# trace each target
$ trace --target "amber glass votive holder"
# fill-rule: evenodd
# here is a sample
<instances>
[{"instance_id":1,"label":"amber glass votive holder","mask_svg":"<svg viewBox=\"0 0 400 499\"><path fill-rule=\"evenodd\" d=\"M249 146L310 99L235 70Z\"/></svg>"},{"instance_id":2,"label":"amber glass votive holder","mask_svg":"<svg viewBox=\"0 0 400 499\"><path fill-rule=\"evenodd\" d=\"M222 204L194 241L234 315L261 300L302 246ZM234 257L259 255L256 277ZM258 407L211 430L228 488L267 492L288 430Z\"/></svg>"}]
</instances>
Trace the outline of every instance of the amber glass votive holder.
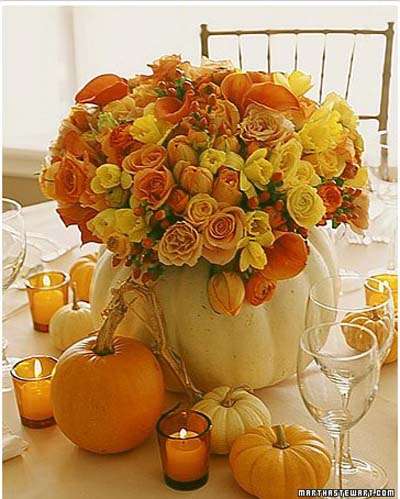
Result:
<instances>
[{"instance_id":1,"label":"amber glass votive holder","mask_svg":"<svg viewBox=\"0 0 400 499\"><path fill-rule=\"evenodd\" d=\"M65 272L59 271L46 271L34 275L25 280L25 284L28 294L31 313L34 329L40 332L48 332L50 320L56 311L64 305L68 303L68 285L70 278Z\"/></svg>"},{"instance_id":2,"label":"amber glass votive holder","mask_svg":"<svg viewBox=\"0 0 400 499\"><path fill-rule=\"evenodd\" d=\"M385 301L385 295L383 286L380 286L380 282L387 286L391 289L393 298L395 312L398 310L398 275L394 273L379 273L381 274L372 275L367 279L366 292L366 300L368 305L377 305Z\"/></svg>"},{"instance_id":3,"label":"amber glass votive holder","mask_svg":"<svg viewBox=\"0 0 400 499\"><path fill-rule=\"evenodd\" d=\"M165 483L170 487L176 490L192 490L200 488L207 483L208 477L210 442L212 424L210 419L203 413L191 410L169 412L161 416L157 424L157 433Z\"/></svg>"},{"instance_id":4,"label":"amber glass votive holder","mask_svg":"<svg viewBox=\"0 0 400 499\"><path fill-rule=\"evenodd\" d=\"M19 411L22 424L30 428L44 428L55 424L51 401L51 381L58 358L47 356L38 355L28 357L21 360L14 364L11 370L11 374L13 382Z\"/></svg>"}]
</instances>

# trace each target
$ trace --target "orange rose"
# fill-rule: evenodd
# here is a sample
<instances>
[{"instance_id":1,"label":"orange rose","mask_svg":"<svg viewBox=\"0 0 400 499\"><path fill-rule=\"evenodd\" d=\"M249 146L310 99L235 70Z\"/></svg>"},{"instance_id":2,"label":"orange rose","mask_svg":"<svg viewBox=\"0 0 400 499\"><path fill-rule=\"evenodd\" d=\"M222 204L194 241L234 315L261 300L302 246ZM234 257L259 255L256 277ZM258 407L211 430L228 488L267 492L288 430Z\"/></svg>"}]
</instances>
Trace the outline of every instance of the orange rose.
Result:
<instances>
[{"instance_id":1,"label":"orange rose","mask_svg":"<svg viewBox=\"0 0 400 499\"><path fill-rule=\"evenodd\" d=\"M229 206L217 212L210 217L203 229L204 244L203 247L203 256L211 263L222 265L226 264L233 259L236 253L239 240L243 237L245 222L245 214L241 208Z\"/></svg>"},{"instance_id":2,"label":"orange rose","mask_svg":"<svg viewBox=\"0 0 400 499\"><path fill-rule=\"evenodd\" d=\"M201 255L202 249L202 237L192 225L185 221L180 221L169 227L163 235L158 246L158 255L159 261L165 265L170 265L181 266L186 264L192 267L196 264Z\"/></svg>"},{"instance_id":3,"label":"orange rose","mask_svg":"<svg viewBox=\"0 0 400 499\"><path fill-rule=\"evenodd\" d=\"M139 149L126 156L122 162L122 168L129 173L136 173L136 172L147 168L151 168L155 169L165 163L166 155L166 150L162 145L146 144Z\"/></svg>"},{"instance_id":4,"label":"orange rose","mask_svg":"<svg viewBox=\"0 0 400 499\"><path fill-rule=\"evenodd\" d=\"M168 152L168 158L171 165L175 165L178 161L183 160L187 161L193 165L197 165L198 160L197 155L193 148L191 147L189 138L184 135L178 135L168 142L167 150Z\"/></svg>"},{"instance_id":5,"label":"orange rose","mask_svg":"<svg viewBox=\"0 0 400 499\"><path fill-rule=\"evenodd\" d=\"M246 285L246 298L249 303L254 306L260 305L271 300L275 291L277 283L275 280L269 278L264 276L261 272L254 272L248 281Z\"/></svg>"},{"instance_id":6,"label":"orange rose","mask_svg":"<svg viewBox=\"0 0 400 499\"><path fill-rule=\"evenodd\" d=\"M245 117L240 125L241 131L240 135L246 142L259 141L268 146L273 146L280 142L284 142L290 139L294 132L294 126L281 112L265 108L251 103L247 108Z\"/></svg>"},{"instance_id":7,"label":"orange rose","mask_svg":"<svg viewBox=\"0 0 400 499\"><path fill-rule=\"evenodd\" d=\"M214 311L224 315L237 316L241 309L245 296L245 290L243 282L241 278L237 273L231 272L222 272L212 276L208 283L208 296L210 304Z\"/></svg>"},{"instance_id":8,"label":"orange rose","mask_svg":"<svg viewBox=\"0 0 400 499\"><path fill-rule=\"evenodd\" d=\"M194 227L201 228L207 221L218 209L218 202L214 198L207 194L203 193L199 193L192 197L188 203L185 210L185 219L189 221Z\"/></svg>"},{"instance_id":9,"label":"orange rose","mask_svg":"<svg viewBox=\"0 0 400 499\"><path fill-rule=\"evenodd\" d=\"M359 169L359 165L357 163L353 162L346 162L345 167L342 173L341 172L341 177L342 177L346 179L354 179L356 176Z\"/></svg>"},{"instance_id":10,"label":"orange rose","mask_svg":"<svg viewBox=\"0 0 400 499\"><path fill-rule=\"evenodd\" d=\"M130 125L121 125L112 129L109 136L109 144L113 147L119 149L123 149L123 150L127 148L133 144L134 140L132 136L129 132Z\"/></svg>"},{"instance_id":11,"label":"orange rose","mask_svg":"<svg viewBox=\"0 0 400 499\"><path fill-rule=\"evenodd\" d=\"M86 187L86 181L88 173L89 164L86 158L83 162L69 155L65 155L62 159L59 167L54 176L55 186L55 198L62 203L70 204L77 203L79 199Z\"/></svg>"},{"instance_id":12,"label":"orange rose","mask_svg":"<svg viewBox=\"0 0 400 499\"><path fill-rule=\"evenodd\" d=\"M328 213L332 213L336 211L342 204L342 194L340 189L333 183L328 183L318 187L318 194L321 198Z\"/></svg>"},{"instance_id":13,"label":"orange rose","mask_svg":"<svg viewBox=\"0 0 400 499\"><path fill-rule=\"evenodd\" d=\"M203 193L211 193L213 184L213 174L209 169L188 164L186 161L179 161L174 170L175 174L183 188L192 194Z\"/></svg>"},{"instance_id":14,"label":"orange rose","mask_svg":"<svg viewBox=\"0 0 400 499\"><path fill-rule=\"evenodd\" d=\"M158 169L144 169L137 172L134 178L133 191L134 198L139 201L145 201L149 204L151 209L156 210L166 201L169 196L174 185L174 181L172 173L166 167L161 167Z\"/></svg>"},{"instance_id":15,"label":"orange rose","mask_svg":"<svg viewBox=\"0 0 400 499\"><path fill-rule=\"evenodd\" d=\"M214 182L212 193L212 195L216 200L220 202L224 202L230 205L235 205L239 204L242 198L242 194L239 189L240 187L240 180L239 173L228 168L223 167L219 169L217 178Z\"/></svg>"},{"instance_id":16,"label":"orange rose","mask_svg":"<svg viewBox=\"0 0 400 499\"><path fill-rule=\"evenodd\" d=\"M180 215L184 212L189 200L189 196L186 192L181 189L174 187L172 190L170 195L166 203L172 210L175 215Z\"/></svg>"}]
</instances>

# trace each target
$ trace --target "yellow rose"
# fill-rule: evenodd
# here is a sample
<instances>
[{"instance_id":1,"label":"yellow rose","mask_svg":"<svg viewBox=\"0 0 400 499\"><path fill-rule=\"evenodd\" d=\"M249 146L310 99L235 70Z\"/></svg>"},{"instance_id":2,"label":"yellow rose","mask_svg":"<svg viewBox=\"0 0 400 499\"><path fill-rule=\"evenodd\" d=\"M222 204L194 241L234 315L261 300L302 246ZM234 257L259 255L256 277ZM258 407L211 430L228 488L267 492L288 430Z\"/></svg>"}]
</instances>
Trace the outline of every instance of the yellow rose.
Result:
<instances>
[{"instance_id":1,"label":"yellow rose","mask_svg":"<svg viewBox=\"0 0 400 499\"><path fill-rule=\"evenodd\" d=\"M326 107L330 109L339 113L340 117L340 122L347 128L351 130L355 130L357 126L358 120L353 110L345 99L338 95L333 92L327 95L323 103L322 102L322 107Z\"/></svg>"},{"instance_id":2,"label":"yellow rose","mask_svg":"<svg viewBox=\"0 0 400 499\"><path fill-rule=\"evenodd\" d=\"M315 189L308 185L300 185L290 190L289 189L287 197L287 209L292 219L301 227L310 228L318 223L322 218L326 210L322 200Z\"/></svg>"},{"instance_id":3,"label":"yellow rose","mask_svg":"<svg viewBox=\"0 0 400 499\"><path fill-rule=\"evenodd\" d=\"M320 153L305 156L306 160L312 163L315 169L316 173L322 177L329 179L340 176L345 168L345 161L343 157L336 154L335 151L329 150L328 151Z\"/></svg>"},{"instance_id":4,"label":"yellow rose","mask_svg":"<svg viewBox=\"0 0 400 499\"><path fill-rule=\"evenodd\" d=\"M316 110L298 133L299 138L301 141L305 152L324 152L330 149L335 148L342 138L343 132L343 127L340 121L341 117L338 111L331 110L327 107L322 107Z\"/></svg>"},{"instance_id":5,"label":"yellow rose","mask_svg":"<svg viewBox=\"0 0 400 499\"><path fill-rule=\"evenodd\" d=\"M126 235L118 233L119 232L115 232L109 235L106 243L107 249L114 253L118 258L123 259L130 255L131 249L131 243Z\"/></svg>"},{"instance_id":6,"label":"yellow rose","mask_svg":"<svg viewBox=\"0 0 400 499\"><path fill-rule=\"evenodd\" d=\"M226 152L219 150L210 148L204 151L200 156L200 166L209 169L214 175L222 165L224 165L226 158Z\"/></svg>"},{"instance_id":7,"label":"yellow rose","mask_svg":"<svg viewBox=\"0 0 400 499\"><path fill-rule=\"evenodd\" d=\"M284 179L284 183L281 190L285 190L293 188L299 185L304 184L314 186L318 185L321 181L320 177L316 173L312 164L308 161L303 160L299 160L294 168L292 168Z\"/></svg>"},{"instance_id":8,"label":"yellow rose","mask_svg":"<svg viewBox=\"0 0 400 499\"><path fill-rule=\"evenodd\" d=\"M239 249L242 248L239 264L241 272L246 271L250 266L256 269L263 269L267 263L267 258L263 248L259 242L253 241L249 238L243 238L240 242L238 246Z\"/></svg>"},{"instance_id":9,"label":"yellow rose","mask_svg":"<svg viewBox=\"0 0 400 499\"><path fill-rule=\"evenodd\" d=\"M245 236L260 243L264 247L268 247L272 245L274 241L274 237L269 221L269 215L263 211L257 210L246 213Z\"/></svg>"},{"instance_id":10,"label":"yellow rose","mask_svg":"<svg viewBox=\"0 0 400 499\"><path fill-rule=\"evenodd\" d=\"M297 138L291 138L288 142L280 144L272 151L270 159L272 166L273 164L274 171L281 170L285 176L296 166L301 157L303 149L302 145Z\"/></svg>"},{"instance_id":11,"label":"yellow rose","mask_svg":"<svg viewBox=\"0 0 400 499\"><path fill-rule=\"evenodd\" d=\"M267 152L267 148L261 148L252 153L246 161L244 168L244 172L247 178L260 190L264 190L269 182L271 177L274 172L274 168L271 162L265 159Z\"/></svg>"},{"instance_id":12,"label":"yellow rose","mask_svg":"<svg viewBox=\"0 0 400 499\"><path fill-rule=\"evenodd\" d=\"M366 167L360 167L357 172L356 176L352 179L346 179L344 183L345 187L346 186L357 188L361 188L365 187L368 183L368 168Z\"/></svg>"},{"instance_id":13,"label":"yellow rose","mask_svg":"<svg viewBox=\"0 0 400 499\"><path fill-rule=\"evenodd\" d=\"M115 227L117 231L124 234L128 237L131 242L140 242L150 230L145 221L144 217L140 216L136 216L131 209L120 209L115 212Z\"/></svg>"},{"instance_id":14,"label":"yellow rose","mask_svg":"<svg viewBox=\"0 0 400 499\"><path fill-rule=\"evenodd\" d=\"M124 171L117 165L109 163L106 163L97 168L95 176L91 182L91 190L97 194L105 193L108 190L121 185L125 189L129 189L132 183L132 177Z\"/></svg>"},{"instance_id":15,"label":"yellow rose","mask_svg":"<svg viewBox=\"0 0 400 499\"><path fill-rule=\"evenodd\" d=\"M173 127L172 125L164 123L156 119L155 115L150 113L135 120L129 130L133 138L143 143L162 144Z\"/></svg>"},{"instance_id":16,"label":"yellow rose","mask_svg":"<svg viewBox=\"0 0 400 499\"><path fill-rule=\"evenodd\" d=\"M284 86L294 93L296 95L300 97L312 88L311 79L312 79L311 75L306 75L300 71L296 70L288 75L281 73L274 73L273 75L274 83L280 85Z\"/></svg>"},{"instance_id":17,"label":"yellow rose","mask_svg":"<svg viewBox=\"0 0 400 499\"><path fill-rule=\"evenodd\" d=\"M87 226L92 233L99 238L104 242L106 242L108 238L115 230L115 215L116 209L109 208L100 212L92 219L87 223Z\"/></svg>"},{"instance_id":18,"label":"yellow rose","mask_svg":"<svg viewBox=\"0 0 400 499\"><path fill-rule=\"evenodd\" d=\"M117 120L129 120L132 116L134 119L136 113L138 112L136 108L135 100L131 95L127 95L122 99L113 101L104 106L103 111L110 113Z\"/></svg>"}]
</instances>

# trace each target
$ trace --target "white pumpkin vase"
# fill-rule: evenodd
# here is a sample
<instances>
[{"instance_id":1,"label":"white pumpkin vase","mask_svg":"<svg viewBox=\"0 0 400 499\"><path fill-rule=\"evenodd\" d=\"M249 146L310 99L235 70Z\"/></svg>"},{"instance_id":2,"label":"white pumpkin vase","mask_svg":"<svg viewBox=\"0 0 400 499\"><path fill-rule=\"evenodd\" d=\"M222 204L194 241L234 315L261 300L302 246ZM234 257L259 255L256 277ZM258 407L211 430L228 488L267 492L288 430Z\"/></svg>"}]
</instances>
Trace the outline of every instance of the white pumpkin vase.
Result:
<instances>
[{"instance_id":1,"label":"white pumpkin vase","mask_svg":"<svg viewBox=\"0 0 400 499\"><path fill-rule=\"evenodd\" d=\"M187 266L167 268L156 283L156 293L165 317L169 344L183 359L192 382L202 391L209 391L218 386L235 386L246 383L256 389L276 384L295 373L299 337L303 331L308 293L312 283L324 277L337 273L337 265L333 245L326 231L314 228L309 235L310 254L306 268L295 278L279 282L274 296L271 302L255 307L245 303L237 317L220 316L212 310L208 302L207 287L210 266L203 258L193 269ZM111 253L106 251L98 261L93 280L90 299L94 324L97 328L102 322L101 313L106 307L111 297L110 290L128 277L130 269L123 265L113 268L111 264ZM117 334L136 338L150 344L150 339L141 322L133 312L128 312L118 329ZM167 386L174 391L180 388L167 375Z\"/></svg>"}]
</instances>

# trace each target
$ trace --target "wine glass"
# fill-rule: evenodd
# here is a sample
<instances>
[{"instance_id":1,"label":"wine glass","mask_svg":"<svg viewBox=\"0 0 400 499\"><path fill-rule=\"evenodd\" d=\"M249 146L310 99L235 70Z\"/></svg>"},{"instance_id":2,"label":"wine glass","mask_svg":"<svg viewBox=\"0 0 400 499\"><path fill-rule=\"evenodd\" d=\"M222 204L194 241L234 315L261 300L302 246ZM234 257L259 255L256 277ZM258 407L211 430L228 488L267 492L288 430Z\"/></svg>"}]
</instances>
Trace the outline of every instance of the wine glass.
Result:
<instances>
[{"instance_id":1,"label":"wine glass","mask_svg":"<svg viewBox=\"0 0 400 499\"><path fill-rule=\"evenodd\" d=\"M320 280L311 287L307 306L305 324L306 328L315 327L323 323L339 321L364 326L377 336L379 364L383 363L392 345L394 334L394 304L391 290L388 283L370 277L358 275L334 275ZM368 461L353 458L351 455L349 431L345 431L342 465L342 473L349 488L383 488L387 480L386 474L381 467Z\"/></svg>"},{"instance_id":2,"label":"wine glass","mask_svg":"<svg viewBox=\"0 0 400 499\"><path fill-rule=\"evenodd\" d=\"M21 205L12 199L2 198L2 255L3 279L2 283L3 291L7 290L14 282L24 262L26 251L26 240L24 224ZM11 385L10 370L13 363L19 359L13 358L8 358L6 354L7 342L2 338L2 372L3 390L11 390Z\"/></svg>"},{"instance_id":3,"label":"wine glass","mask_svg":"<svg viewBox=\"0 0 400 499\"><path fill-rule=\"evenodd\" d=\"M378 350L376 336L366 327L356 324L348 324L341 322L329 322L306 329L300 340L297 367L297 380L301 396L306 407L314 419L325 428L333 439L334 447L334 454L332 482L328 487L339 489L350 488L344 479L342 462L343 456L344 433L357 424L366 413L375 397L377 391L379 372ZM357 343L353 344L348 337L357 338ZM359 488L367 488L359 481Z\"/></svg>"}]
</instances>

